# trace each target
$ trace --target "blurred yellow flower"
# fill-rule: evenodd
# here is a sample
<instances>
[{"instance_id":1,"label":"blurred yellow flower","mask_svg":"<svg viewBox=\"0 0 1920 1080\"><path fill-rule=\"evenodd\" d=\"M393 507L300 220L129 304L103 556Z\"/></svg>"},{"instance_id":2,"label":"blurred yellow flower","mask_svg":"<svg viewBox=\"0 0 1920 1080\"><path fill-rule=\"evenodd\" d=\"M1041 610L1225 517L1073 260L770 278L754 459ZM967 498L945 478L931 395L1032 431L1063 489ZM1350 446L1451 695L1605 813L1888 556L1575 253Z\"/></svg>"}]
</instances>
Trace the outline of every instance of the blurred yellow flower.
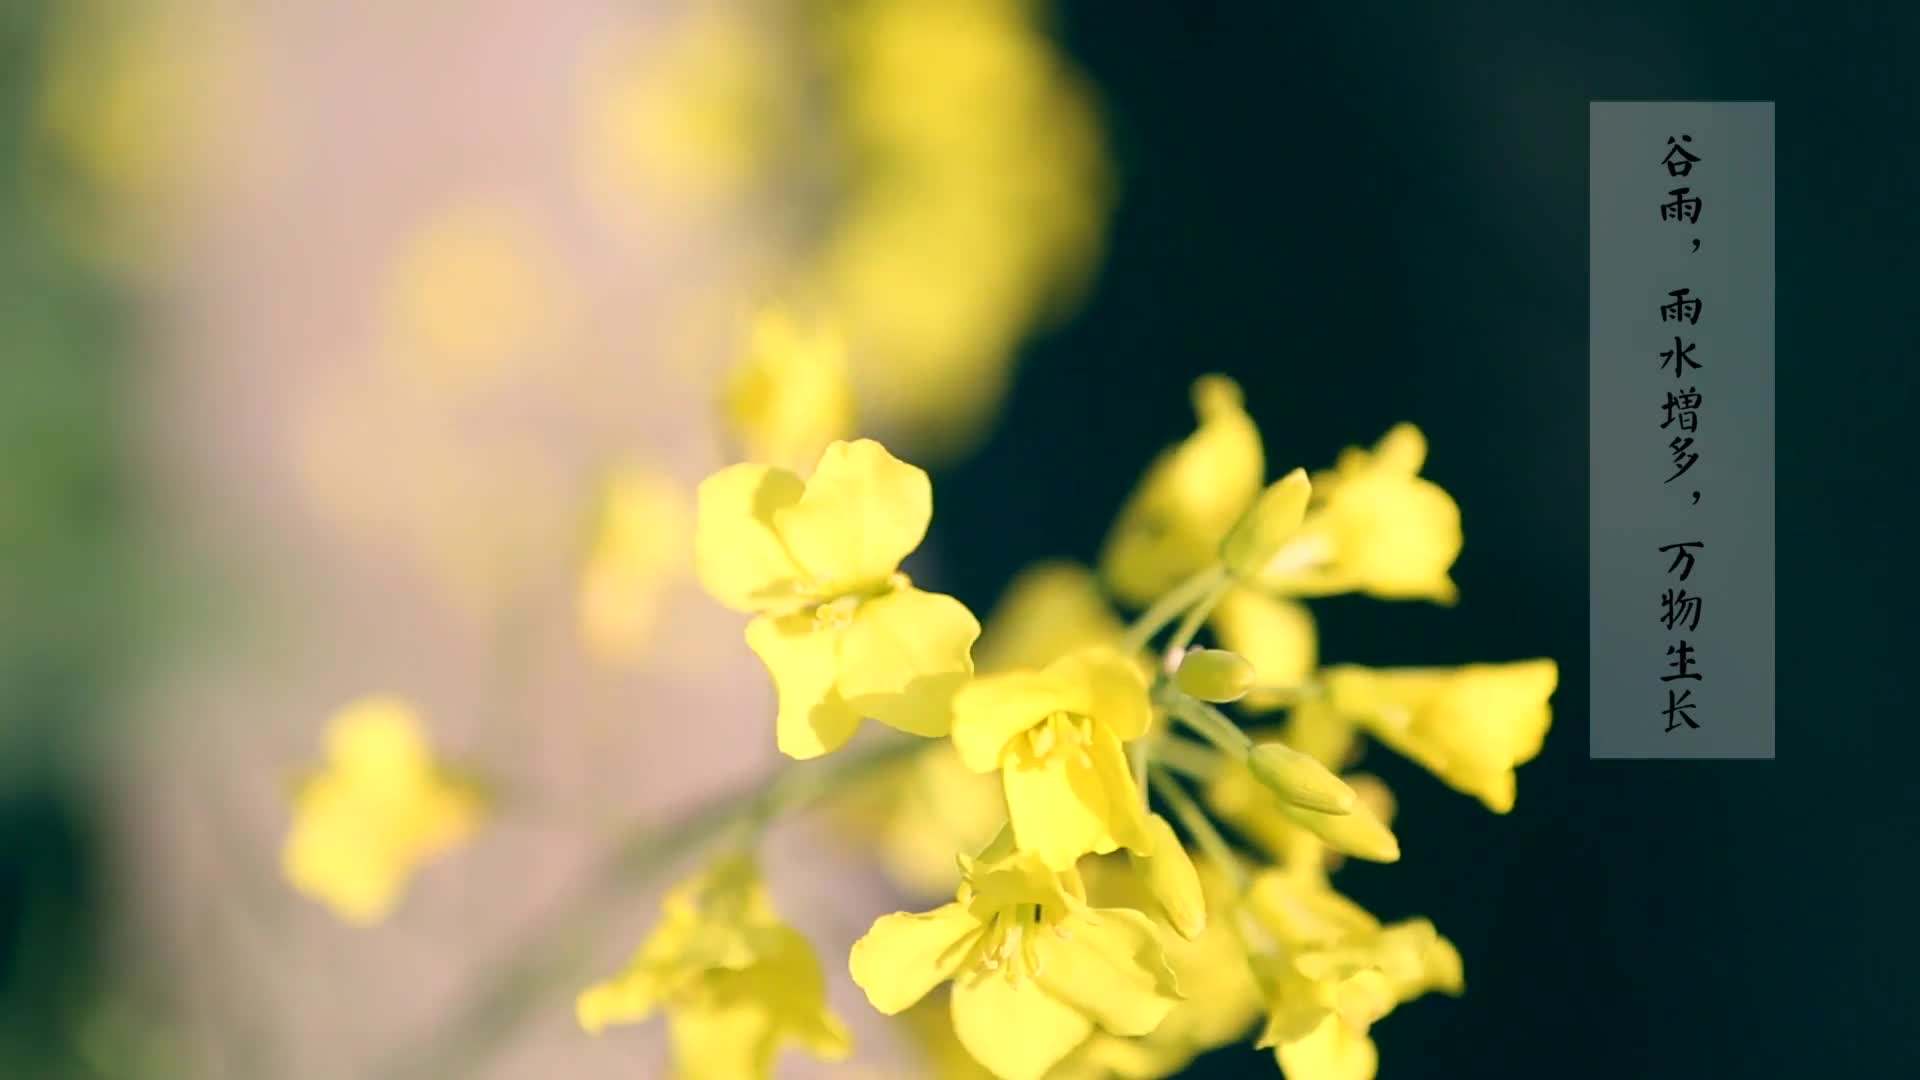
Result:
<instances>
[{"instance_id":1,"label":"blurred yellow flower","mask_svg":"<svg viewBox=\"0 0 1920 1080\"><path fill-rule=\"evenodd\" d=\"M1089 907L1079 874L1054 872L1032 853L1014 851L1005 836L976 860L969 860L955 901L927 913L884 915L851 949L850 973L876 1009L891 1016L907 1009L940 984L952 979L951 1015L958 1040L974 1058L1003 1080L1039 1080L1097 1029L1123 1036L1145 1035L1160 1024L1181 996L1153 923L1135 910Z\"/></svg>"},{"instance_id":2,"label":"blurred yellow flower","mask_svg":"<svg viewBox=\"0 0 1920 1080\"><path fill-rule=\"evenodd\" d=\"M248 128L240 112L253 97L243 88L252 71L251 44L244 19L231 10L221 18L205 18L195 5L169 0L73 0L47 7L49 32L35 117L37 146L52 165L24 171L39 206L85 254L138 269L155 251L166 251L164 231L187 220L185 212L221 179L242 172L242 158L229 152Z\"/></svg>"},{"instance_id":3,"label":"blurred yellow flower","mask_svg":"<svg viewBox=\"0 0 1920 1080\"><path fill-rule=\"evenodd\" d=\"M587 61L580 100L578 153L585 184L606 210L620 218L634 206L663 199L679 205L727 202L743 196L771 170L788 126L796 122L785 103L796 95L787 82L798 78L767 29L757 25L750 11L704 3L697 11L664 30L631 37Z\"/></svg>"},{"instance_id":4,"label":"blurred yellow flower","mask_svg":"<svg viewBox=\"0 0 1920 1080\"><path fill-rule=\"evenodd\" d=\"M377 697L360 700L341 710L328 724L326 765L300 785L295 797L293 822L282 853L283 870L293 888L329 906L343 921L364 926L383 920L398 902L407 881L420 864L468 840L484 816L482 799L472 786L449 777L434 762L413 707L397 698Z\"/></svg>"},{"instance_id":5,"label":"blurred yellow flower","mask_svg":"<svg viewBox=\"0 0 1920 1080\"><path fill-rule=\"evenodd\" d=\"M1256 950L1254 966L1267 1008L1267 1023L1256 1045L1271 1048L1288 1080L1373 1080L1378 1057L1366 1032L1398 1004L1434 989L1456 995L1464 988L1458 951L1423 918L1387 926L1318 879L1269 870L1255 878L1245 905L1262 947Z\"/></svg>"},{"instance_id":6,"label":"blurred yellow flower","mask_svg":"<svg viewBox=\"0 0 1920 1080\"><path fill-rule=\"evenodd\" d=\"M1009 583L988 618L975 655L977 669L984 673L1043 667L1072 652L1091 645L1118 645L1125 627L1104 598L1093 572L1075 563L1049 560L1024 569Z\"/></svg>"},{"instance_id":7,"label":"blurred yellow flower","mask_svg":"<svg viewBox=\"0 0 1920 1080\"><path fill-rule=\"evenodd\" d=\"M1101 575L1121 599L1143 606L1218 558L1221 541L1261 491L1265 465L1260 433L1245 410L1239 386L1223 376L1207 376L1195 382L1192 393L1199 426L1186 440L1165 450L1155 459L1121 511L1107 539L1100 561Z\"/></svg>"},{"instance_id":8,"label":"blurred yellow flower","mask_svg":"<svg viewBox=\"0 0 1920 1080\"><path fill-rule=\"evenodd\" d=\"M1034 324L1078 290L1098 255L1109 200L1100 129L1087 90L1048 40L1032 0L859 0L817 6L818 50L826 62L830 122L840 144L841 198L823 244L798 274L837 313L852 345L863 410L878 430L909 434L933 453L950 453L974 440L1000 399L1020 341Z\"/></svg>"},{"instance_id":9,"label":"blurred yellow flower","mask_svg":"<svg viewBox=\"0 0 1920 1080\"><path fill-rule=\"evenodd\" d=\"M1371 451L1351 446L1341 453L1333 470L1313 476L1313 501L1303 528L1260 576L1263 586L1298 596L1360 591L1384 599L1428 599L1449 604L1457 598L1457 588L1447 574L1463 547L1459 508L1444 490L1418 475L1426 457L1426 442L1418 427L1402 423L1388 432Z\"/></svg>"},{"instance_id":10,"label":"blurred yellow flower","mask_svg":"<svg viewBox=\"0 0 1920 1080\"><path fill-rule=\"evenodd\" d=\"M1512 809L1516 790L1515 768L1537 756L1551 723L1550 697L1557 685L1557 665L1547 658L1498 664L1474 664L1456 668L1369 669L1355 666L1330 667L1322 674L1333 709L1357 722L1379 740L1427 768L1452 787L1476 797L1498 814Z\"/></svg>"},{"instance_id":11,"label":"blurred yellow flower","mask_svg":"<svg viewBox=\"0 0 1920 1080\"><path fill-rule=\"evenodd\" d=\"M685 567L689 552L685 537L691 522L686 500L673 478L653 467L630 465L618 469L609 479L601 499L596 527L578 584L577 609L580 632L589 652L605 662L633 662L641 657L660 620L665 592Z\"/></svg>"},{"instance_id":12,"label":"blurred yellow flower","mask_svg":"<svg viewBox=\"0 0 1920 1080\"><path fill-rule=\"evenodd\" d=\"M785 310L768 309L753 319L747 352L728 374L723 401L726 424L749 461L797 470L813 463L830 442L854 435L854 401L844 342L835 330L819 326L803 327Z\"/></svg>"},{"instance_id":13,"label":"blurred yellow flower","mask_svg":"<svg viewBox=\"0 0 1920 1080\"><path fill-rule=\"evenodd\" d=\"M737 464L710 476L700 486L695 546L698 575L709 593L729 607L758 614L747 627L746 640L770 671L779 697L777 732L780 750L796 759L820 756L845 744L864 715L911 734L937 738L951 729L953 695L972 673L971 646L981 631L976 620L958 600L916 589L896 567L923 539L931 517L931 484L925 472L893 457L876 441L831 443L809 480L769 465Z\"/></svg>"},{"instance_id":14,"label":"blurred yellow flower","mask_svg":"<svg viewBox=\"0 0 1920 1080\"><path fill-rule=\"evenodd\" d=\"M979 773L999 771L1004 786L1011 829L1020 850L1036 853L1052 869L1067 870L1082 854L1111 852L1120 846L1149 855L1153 850L1142 794L1130 770L1122 743L1144 736L1152 721L1146 685L1134 663L1110 648L1095 647L1071 654L1037 671L1027 670L980 677L962 688L954 700L953 742L965 766Z\"/></svg>"},{"instance_id":15,"label":"blurred yellow flower","mask_svg":"<svg viewBox=\"0 0 1920 1080\"><path fill-rule=\"evenodd\" d=\"M851 1040L843 1024L827 1007L825 977L810 943L796 930L777 918L752 860L730 855L668 894L663 903L664 917L622 972L581 992L576 1003L577 1020L586 1031L597 1034L609 1025L645 1021L659 1008L667 1012L677 1075L685 1080L734 1080L770 1077L781 1045L792 1042L823 1060L841 1060L851 1051Z\"/></svg>"},{"instance_id":16,"label":"blurred yellow flower","mask_svg":"<svg viewBox=\"0 0 1920 1080\"><path fill-rule=\"evenodd\" d=\"M485 384L503 375L559 332L564 312L556 262L532 220L511 204L476 197L454 201L435 210L404 239L385 278L386 355L391 363L453 385Z\"/></svg>"},{"instance_id":17,"label":"blurred yellow flower","mask_svg":"<svg viewBox=\"0 0 1920 1080\"><path fill-rule=\"evenodd\" d=\"M892 879L914 895L935 896L951 893L959 878L954 852L980 850L1004 824L1005 810L998 778L966 769L950 741L933 741L857 784L836 804L840 823L862 838L863 847L870 847Z\"/></svg>"}]
</instances>

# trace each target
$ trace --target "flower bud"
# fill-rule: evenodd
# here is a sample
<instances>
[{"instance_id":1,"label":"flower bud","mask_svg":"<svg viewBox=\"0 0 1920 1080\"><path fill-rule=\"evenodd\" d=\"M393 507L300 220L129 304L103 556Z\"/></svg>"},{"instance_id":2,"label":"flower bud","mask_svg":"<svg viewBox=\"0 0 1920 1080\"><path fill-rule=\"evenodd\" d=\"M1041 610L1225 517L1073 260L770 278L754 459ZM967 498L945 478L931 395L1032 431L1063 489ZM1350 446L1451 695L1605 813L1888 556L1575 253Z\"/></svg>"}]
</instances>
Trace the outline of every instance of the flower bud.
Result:
<instances>
[{"instance_id":1,"label":"flower bud","mask_svg":"<svg viewBox=\"0 0 1920 1080\"><path fill-rule=\"evenodd\" d=\"M1250 662L1234 652L1216 649L1198 649L1188 653L1183 657L1175 678L1178 689L1191 696L1207 702L1225 703L1239 700L1253 687L1255 672Z\"/></svg>"},{"instance_id":2,"label":"flower bud","mask_svg":"<svg viewBox=\"0 0 1920 1080\"><path fill-rule=\"evenodd\" d=\"M1148 817L1148 832L1152 841L1151 853L1144 855L1129 850L1131 865L1162 909L1173 929L1187 940L1194 940L1206 929L1207 911L1197 870L1169 823L1159 814Z\"/></svg>"},{"instance_id":3,"label":"flower bud","mask_svg":"<svg viewBox=\"0 0 1920 1080\"><path fill-rule=\"evenodd\" d=\"M1317 759L1277 742L1257 744L1250 752L1248 762L1255 777L1289 803L1324 814L1345 815L1352 811L1357 801L1356 792Z\"/></svg>"},{"instance_id":4,"label":"flower bud","mask_svg":"<svg viewBox=\"0 0 1920 1080\"><path fill-rule=\"evenodd\" d=\"M1250 579L1258 575L1300 528L1311 493L1311 484L1304 469L1296 468L1280 480L1265 488L1234 524L1221 542L1220 556L1227 569L1237 578Z\"/></svg>"},{"instance_id":5,"label":"flower bud","mask_svg":"<svg viewBox=\"0 0 1920 1080\"><path fill-rule=\"evenodd\" d=\"M1391 863L1400 859L1400 848L1396 837L1384 823L1363 805L1356 805L1351 812L1344 814L1326 814L1294 806L1283 807L1288 819L1311 832L1328 847L1343 854L1374 862Z\"/></svg>"}]
</instances>

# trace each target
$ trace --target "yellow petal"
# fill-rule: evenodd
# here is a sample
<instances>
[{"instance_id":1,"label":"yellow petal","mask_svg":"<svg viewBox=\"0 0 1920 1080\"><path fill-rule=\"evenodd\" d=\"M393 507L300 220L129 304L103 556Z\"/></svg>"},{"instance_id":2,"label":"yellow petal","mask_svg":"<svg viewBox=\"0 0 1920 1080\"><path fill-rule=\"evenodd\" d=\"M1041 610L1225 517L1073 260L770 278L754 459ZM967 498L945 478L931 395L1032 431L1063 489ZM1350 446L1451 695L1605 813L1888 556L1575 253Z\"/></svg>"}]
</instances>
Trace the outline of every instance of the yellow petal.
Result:
<instances>
[{"instance_id":1,"label":"yellow petal","mask_svg":"<svg viewBox=\"0 0 1920 1080\"><path fill-rule=\"evenodd\" d=\"M798 502L774 511L775 528L800 566L807 572L823 595L865 591L884 582L925 536L932 514L931 483L925 471L894 458L880 443L866 439L829 444Z\"/></svg>"},{"instance_id":2,"label":"yellow petal","mask_svg":"<svg viewBox=\"0 0 1920 1080\"><path fill-rule=\"evenodd\" d=\"M762 465L742 464L720 470L705 479L698 488L695 544L696 572L704 588L722 604L740 611L762 611L792 599L801 574L773 526L775 512L798 503L805 489L801 480L791 472Z\"/></svg>"},{"instance_id":3,"label":"yellow petal","mask_svg":"<svg viewBox=\"0 0 1920 1080\"><path fill-rule=\"evenodd\" d=\"M1153 848L1153 839L1149 829L1143 797L1135 781L1125 750L1114 733L1103 725L1095 723L1089 752L1094 769L1107 796L1107 826L1116 844L1134 851L1146 852Z\"/></svg>"},{"instance_id":4,"label":"yellow petal","mask_svg":"<svg viewBox=\"0 0 1920 1080\"><path fill-rule=\"evenodd\" d=\"M1145 734L1151 724L1152 709L1146 683L1138 667L1116 650L1106 647L1095 647L1071 654L1049 666L1048 673L1064 681L1084 686L1087 702L1077 710L1091 717L1121 740L1132 740Z\"/></svg>"},{"instance_id":5,"label":"yellow petal","mask_svg":"<svg viewBox=\"0 0 1920 1080\"><path fill-rule=\"evenodd\" d=\"M1157 813L1148 817L1148 831L1151 842L1151 853L1129 852L1134 870L1140 877L1176 932L1189 941L1197 938L1206 930L1208 914L1200 878L1193 862L1169 823Z\"/></svg>"},{"instance_id":6,"label":"yellow petal","mask_svg":"<svg viewBox=\"0 0 1920 1080\"><path fill-rule=\"evenodd\" d=\"M1369 1036L1350 1027L1336 1015L1329 1015L1306 1037L1276 1047L1276 1058L1286 1080L1375 1080L1378 1064L1378 1052Z\"/></svg>"},{"instance_id":7,"label":"yellow petal","mask_svg":"<svg viewBox=\"0 0 1920 1080\"><path fill-rule=\"evenodd\" d=\"M951 1005L955 1034L970 1054L1002 1080L1039 1080L1093 1032L1093 1021L1077 1009L1053 997L1034 979L989 972L956 982Z\"/></svg>"},{"instance_id":8,"label":"yellow petal","mask_svg":"<svg viewBox=\"0 0 1920 1080\"><path fill-rule=\"evenodd\" d=\"M971 647L981 631L978 623L964 605L951 597L907 587L860 604L851 624L839 638L838 687L841 698L859 715L870 716L900 730L926 737L946 736L952 727L952 697L972 674Z\"/></svg>"},{"instance_id":9,"label":"yellow petal","mask_svg":"<svg viewBox=\"0 0 1920 1080\"><path fill-rule=\"evenodd\" d=\"M781 616L761 615L748 623L746 641L765 665L775 684L778 700L776 726L778 749L798 760L816 757L840 748L856 730L860 717L841 697L836 688L839 640L844 631L818 625L810 614Z\"/></svg>"},{"instance_id":10,"label":"yellow petal","mask_svg":"<svg viewBox=\"0 0 1920 1080\"><path fill-rule=\"evenodd\" d=\"M969 938L983 932L983 924L960 903L950 903L927 913L897 913L881 917L853 946L849 958L850 973L875 1009L890 1016L914 1005L934 987L950 978L967 958Z\"/></svg>"},{"instance_id":11,"label":"yellow petal","mask_svg":"<svg viewBox=\"0 0 1920 1080\"><path fill-rule=\"evenodd\" d=\"M1111 852L1118 846L1108 824L1108 796L1103 782L1090 761L1085 762L1063 755L1048 755L1037 760L1024 756L1009 759L1002 771L1011 824L1020 849L1035 853L1053 870L1067 870L1082 854Z\"/></svg>"},{"instance_id":12,"label":"yellow petal","mask_svg":"<svg viewBox=\"0 0 1920 1080\"><path fill-rule=\"evenodd\" d=\"M1151 922L1139 912L1118 908L1097 910L1091 917L1072 919L1062 924L1068 936L1041 931L1036 948L1040 959L1039 981L1059 999L1086 1014L1108 1032L1124 1036L1144 1035L1155 1028L1181 998L1172 969L1168 966Z\"/></svg>"},{"instance_id":13,"label":"yellow petal","mask_svg":"<svg viewBox=\"0 0 1920 1080\"><path fill-rule=\"evenodd\" d=\"M977 678L966 684L954 697L952 738L964 764L975 771L984 772L998 768L1008 742L1054 712L1071 712L1086 707L1085 690L1041 672L1023 671Z\"/></svg>"},{"instance_id":14,"label":"yellow petal","mask_svg":"<svg viewBox=\"0 0 1920 1080\"><path fill-rule=\"evenodd\" d=\"M768 1013L745 1002L723 1007L696 1007L669 1011L669 1026L676 1076L681 1080L769 1080L779 1044Z\"/></svg>"},{"instance_id":15,"label":"yellow petal","mask_svg":"<svg viewBox=\"0 0 1920 1080\"><path fill-rule=\"evenodd\" d=\"M642 1021L648 1018L659 1004L659 988L650 971L635 967L613 978L594 984L576 998L576 1017L579 1024L588 1034L598 1034L609 1025Z\"/></svg>"},{"instance_id":16,"label":"yellow petal","mask_svg":"<svg viewBox=\"0 0 1920 1080\"><path fill-rule=\"evenodd\" d=\"M1116 643L1125 629L1102 594L1094 574L1083 566L1066 562L1043 562L1023 570L1007 587L987 619L979 647L975 651L976 667L983 672L1042 667L1069 653L1089 645Z\"/></svg>"}]
</instances>

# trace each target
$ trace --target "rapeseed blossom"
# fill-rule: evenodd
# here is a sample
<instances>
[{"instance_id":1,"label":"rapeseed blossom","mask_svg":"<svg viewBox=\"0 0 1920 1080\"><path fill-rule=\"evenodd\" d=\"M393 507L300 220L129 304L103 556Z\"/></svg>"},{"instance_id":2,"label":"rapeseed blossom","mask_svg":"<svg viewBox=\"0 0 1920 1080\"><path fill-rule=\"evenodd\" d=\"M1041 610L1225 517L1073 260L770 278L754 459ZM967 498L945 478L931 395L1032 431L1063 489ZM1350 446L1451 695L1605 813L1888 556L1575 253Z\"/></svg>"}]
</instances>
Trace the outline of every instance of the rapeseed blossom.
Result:
<instances>
[{"instance_id":1,"label":"rapeseed blossom","mask_svg":"<svg viewBox=\"0 0 1920 1080\"><path fill-rule=\"evenodd\" d=\"M722 402L727 425L749 461L796 469L812 463L830 442L853 435L855 406L844 340L831 326L805 325L784 309L764 309L752 322L745 354L729 373Z\"/></svg>"},{"instance_id":2,"label":"rapeseed blossom","mask_svg":"<svg viewBox=\"0 0 1920 1080\"><path fill-rule=\"evenodd\" d=\"M1142 795L1129 768L1122 743L1144 736L1151 724L1151 704L1137 666L1114 650L1097 647L1066 656L1038 671L1021 671L981 677L968 684L955 698L952 738L964 765L978 772L999 771L1004 785L1012 833L1020 850L1037 854L1047 866L1064 872L1083 854L1110 852L1121 846L1146 854L1152 850Z\"/></svg>"},{"instance_id":3,"label":"rapeseed blossom","mask_svg":"<svg viewBox=\"0 0 1920 1080\"><path fill-rule=\"evenodd\" d=\"M778 693L777 741L781 751L794 758L814 758L843 746L865 715L917 736L943 737L952 725L952 696L973 672L970 648L981 630L973 615L954 598L915 589L897 566L924 538L932 512L931 484L924 471L899 461L873 440L830 443L808 480L776 466L744 464L723 469L700 484L695 544L697 571L709 594L734 609L756 613L746 632L747 643L768 667Z\"/></svg>"},{"instance_id":4,"label":"rapeseed blossom","mask_svg":"<svg viewBox=\"0 0 1920 1080\"><path fill-rule=\"evenodd\" d=\"M412 705L393 697L372 697L343 708L328 725L324 767L302 781L294 800L294 818L281 855L284 873L293 887L328 906L342 921L368 926L385 919L400 899L409 878L421 864L468 840L484 817L482 797L472 784L456 779L433 760Z\"/></svg>"},{"instance_id":5,"label":"rapeseed blossom","mask_svg":"<svg viewBox=\"0 0 1920 1080\"><path fill-rule=\"evenodd\" d=\"M1038 1080L1097 1030L1125 1037L1153 1032L1182 997L1153 923L1136 910L1090 906L1082 878L1075 871L1057 872L1032 853L1017 850L1005 834L977 858L965 861L965 878L953 902L926 913L884 915L854 946L849 960L852 976L876 1009L891 1016L910 1007L938 985L952 980L951 1015L956 1036L969 1053L1001 1080Z\"/></svg>"},{"instance_id":6,"label":"rapeseed blossom","mask_svg":"<svg viewBox=\"0 0 1920 1080\"><path fill-rule=\"evenodd\" d=\"M770 1077L780 1047L791 1042L824 1061L845 1058L852 1044L844 1025L827 1007L824 973L807 938L778 918L752 859L732 854L669 893L663 903L663 918L622 972L581 992L576 1003L577 1020L586 1031L597 1034L609 1025L645 1021L657 1010L668 1015L676 1073L683 1080L733 1080Z\"/></svg>"}]
</instances>

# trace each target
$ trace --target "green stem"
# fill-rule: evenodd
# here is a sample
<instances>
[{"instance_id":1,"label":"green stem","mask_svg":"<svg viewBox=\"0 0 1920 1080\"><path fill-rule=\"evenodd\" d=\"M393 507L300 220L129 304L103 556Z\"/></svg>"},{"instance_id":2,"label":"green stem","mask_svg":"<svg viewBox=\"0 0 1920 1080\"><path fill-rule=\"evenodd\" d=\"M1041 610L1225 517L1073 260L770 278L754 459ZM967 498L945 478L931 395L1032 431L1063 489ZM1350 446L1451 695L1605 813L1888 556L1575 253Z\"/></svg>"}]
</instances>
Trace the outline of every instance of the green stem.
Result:
<instances>
[{"instance_id":1,"label":"green stem","mask_svg":"<svg viewBox=\"0 0 1920 1080\"><path fill-rule=\"evenodd\" d=\"M1210 782L1219 775L1224 762L1217 750L1212 746L1173 736L1164 736L1155 745L1154 762L1177 774L1203 783Z\"/></svg>"},{"instance_id":2,"label":"green stem","mask_svg":"<svg viewBox=\"0 0 1920 1080\"><path fill-rule=\"evenodd\" d=\"M1169 686L1162 691L1163 702L1170 712L1229 756L1237 760L1245 758L1252 745L1251 739L1222 712Z\"/></svg>"},{"instance_id":3,"label":"green stem","mask_svg":"<svg viewBox=\"0 0 1920 1080\"><path fill-rule=\"evenodd\" d=\"M819 766L789 766L755 788L710 799L684 819L659 827L638 830L617 845L580 891L504 953L491 975L475 980L479 990L451 1014L448 1020L419 1044L396 1054L383 1075L399 1078L469 1076L522 1025L535 1009L548 1006L557 992L582 987L607 960L599 945L608 906L653 882L658 874L738 828L752 829L776 816L801 811L838 787L857 780L930 744L908 738L879 741L862 748L844 750Z\"/></svg>"},{"instance_id":4,"label":"green stem","mask_svg":"<svg viewBox=\"0 0 1920 1080\"><path fill-rule=\"evenodd\" d=\"M1227 575L1224 566L1216 564L1196 573L1160 597L1128 627L1122 642L1122 650L1130 655L1144 650L1155 634L1186 612L1192 605L1199 601Z\"/></svg>"},{"instance_id":5,"label":"green stem","mask_svg":"<svg viewBox=\"0 0 1920 1080\"><path fill-rule=\"evenodd\" d=\"M1239 859L1211 821L1190 796L1164 769L1155 768L1152 773L1153 790L1159 793L1208 857L1216 863L1232 882L1236 892L1245 890L1248 877Z\"/></svg>"},{"instance_id":6,"label":"green stem","mask_svg":"<svg viewBox=\"0 0 1920 1080\"><path fill-rule=\"evenodd\" d=\"M1169 643L1165 652L1170 655L1184 652L1196 636L1201 626L1235 583L1231 577L1223 574L1220 578L1187 612Z\"/></svg>"}]
</instances>

